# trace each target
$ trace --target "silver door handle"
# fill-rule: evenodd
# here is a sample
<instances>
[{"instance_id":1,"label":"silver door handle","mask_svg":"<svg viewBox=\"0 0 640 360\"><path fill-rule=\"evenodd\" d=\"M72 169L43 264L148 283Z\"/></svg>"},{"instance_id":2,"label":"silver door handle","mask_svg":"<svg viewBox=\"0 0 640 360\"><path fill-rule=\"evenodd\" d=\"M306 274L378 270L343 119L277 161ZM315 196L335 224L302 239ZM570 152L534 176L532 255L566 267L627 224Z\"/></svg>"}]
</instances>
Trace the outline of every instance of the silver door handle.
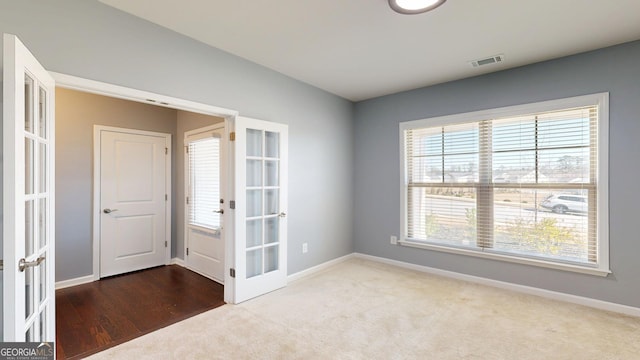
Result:
<instances>
[{"instance_id":1,"label":"silver door handle","mask_svg":"<svg viewBox=\"0 0 640 360\"><path fill-rule=\"evenodd\" d=\"M284 218L288 215L284 212L281 212L278 216L282 218Z\"/></svg>"},{"instance_id":2,"label":"silver door handle","mask_svg":"<svg viewBox=\"0 0 640 360\"><path fill-rule=\"evenodd\" d=\"M212 212L220 214L224 214L224 210L222 209L218 209L220 210L215 210Z\"/></svg>"},{"instance_id":3,"label":"silver door handle","mask_svg":"<svg viewBox=\"0 0 640 360\"><path fill-rule=\"evenodd\" d=\"M19 268L20 272L24 272L27 267L35 267L37 266L45 260L45 256L44 255L37 258L37 259L33 261L27 262L25 258L20 259L19 264Z\"/></svg>"},{"instance_id":4,"label":"silver door handle","mask_svg":"<svg viewBox=\"0 0 640 360\"><path fill-rule=\"evenodd\" d=\"M106 214L108 214L112 212L118 211L118 209L112 209L106 208L102 211Z\"/></svg>"}]
</instances>

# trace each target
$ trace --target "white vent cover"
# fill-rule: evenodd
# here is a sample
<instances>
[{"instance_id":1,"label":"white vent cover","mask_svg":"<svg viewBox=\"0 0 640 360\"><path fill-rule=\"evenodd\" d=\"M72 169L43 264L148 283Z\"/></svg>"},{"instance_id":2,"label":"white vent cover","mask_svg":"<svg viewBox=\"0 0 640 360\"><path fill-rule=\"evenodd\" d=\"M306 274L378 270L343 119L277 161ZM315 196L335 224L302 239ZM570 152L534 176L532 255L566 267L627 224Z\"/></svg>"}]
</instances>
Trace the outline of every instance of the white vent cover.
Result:
<instances>
[{"instance_id":1,"label":"white vent cover","mask_svg":"<svg viewBox=\"0 0 640 360\"><path fill-rule=\"evenodd\" d=\"M477 67L503 62L504 60L504 54L499 54L501 55L497 55L486 58L474 60L469 62L473 67Z\"/></svg>"}]
</instances>

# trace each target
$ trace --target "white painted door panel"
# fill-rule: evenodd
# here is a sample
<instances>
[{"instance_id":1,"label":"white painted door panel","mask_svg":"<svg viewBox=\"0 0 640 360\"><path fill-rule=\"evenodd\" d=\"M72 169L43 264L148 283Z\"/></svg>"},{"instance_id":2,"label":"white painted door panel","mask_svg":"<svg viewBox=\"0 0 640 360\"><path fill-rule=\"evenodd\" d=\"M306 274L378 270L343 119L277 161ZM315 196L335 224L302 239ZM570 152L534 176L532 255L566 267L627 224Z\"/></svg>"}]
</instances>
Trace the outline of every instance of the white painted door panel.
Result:
<instances>
[{"instance_id":1,"label":"white painted door panel","mask_svg":"<svg viewBox=\"0 0 640 360\"><path fill-rule=\"evenodd\" d=\"M167 141L164 135L148 135L102 130L100 134L100 202L101 206L100 251L100 276L104 277L166 264L166 224L165 213L167 204L166 197L166 171Z\"/></svg>"},{"instance_id":2,"label":"white painted door panel","mask_svg":"<svg viewBox=\"0 0 640 360\"><path fill-rule=\"evenodd\" d=\"M224 242L219 231L212 231L208 229L197 229L193 227L188 227L188 244L187 267L220 283L224 283Z\"/></svg>"},{"instance_id":3,"label":"white painted door panel","mask_svg":"<svg viewBox=\"0 0 640 360\"><path fill-rule=\"evenodd\" d=\"M52 78L16 36L5 34L3 40L3 184L3 254L4 258L3 279L3 342L31 342L54 341L55 337L55 221L54 177L55 141L54 122L55 84Z\"/></svg>"}]
</instances>

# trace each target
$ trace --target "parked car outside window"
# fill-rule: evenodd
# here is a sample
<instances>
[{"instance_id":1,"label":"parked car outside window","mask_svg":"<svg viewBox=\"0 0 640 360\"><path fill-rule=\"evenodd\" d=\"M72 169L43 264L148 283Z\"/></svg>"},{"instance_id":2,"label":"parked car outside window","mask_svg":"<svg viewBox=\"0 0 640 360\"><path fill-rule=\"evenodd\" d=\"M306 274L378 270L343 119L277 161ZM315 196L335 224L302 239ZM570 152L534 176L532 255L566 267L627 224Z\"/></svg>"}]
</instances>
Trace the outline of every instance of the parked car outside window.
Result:
<instances>
[{"instance_id":1,"label":"parked car outside window","mask_svg":"<svg viewBox=\"0 0 640 360\"><path fill-rule=\"evenodd\" d=\"M586 213L588 210L588 206L587 197L583 195L569 194L553 194L546 198L541 204L542 207L550 210L556 213L562 214L568 212L575 212Z\"/></svg>"}]
</instances>

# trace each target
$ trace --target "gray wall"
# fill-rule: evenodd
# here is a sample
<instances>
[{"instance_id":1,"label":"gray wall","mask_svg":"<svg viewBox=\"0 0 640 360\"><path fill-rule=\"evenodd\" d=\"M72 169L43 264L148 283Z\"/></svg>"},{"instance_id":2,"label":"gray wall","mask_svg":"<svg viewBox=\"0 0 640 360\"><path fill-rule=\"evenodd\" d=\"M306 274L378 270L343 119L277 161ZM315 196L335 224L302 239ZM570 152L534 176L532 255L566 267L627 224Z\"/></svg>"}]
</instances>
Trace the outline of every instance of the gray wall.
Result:
<instances>
[{"instance_id":1,"label":"gray wall","mask_svg":"<svg viewBox=\"0 0 640 360\"><path fill-rule=\"evenodd\" d=\"M235 110L246 116L288 124L290 137L288 271L294 273L353 251L353 103L270 70L101 4L94 0L19 1L0 0L0 31L17 35L48 70L148 91ZM86 275L86 270L69 263L64 278ZM302 242L309 243L309 253L301 254Z\"/></svg>"},{"instance_id":2,"label":"gray wall","mask_svg":"<svg viewBox=\"0 0 640 360\"><path fill-rule=\"evenodd\" d=\"M184 259L185 229L185 184L185 162L184 141L184 136L185 132L222 122L225 119L212 116L182 111L177 111L177 124L176 131L177 135L175 141L176 146L175 167L174 197L173 197L176 210L176 220L177 226L175 227L176 235L172 244L172 253L174 257Z\"/></svg>"},{"instance_id":3,"label":"gray wall","mask_svg":"<svg viewBox=\"0 0 640 360\"><path fill-rule=\"evenodd\" d=\"M640 41L510 70L387 96L357 103L355 113L355 202L355 251L372 255L478 276L634 306L640 308L640 266L637 257L640 252L637 224L637 210L640 199L637 183L640 176L640 166L637 158L640 150ZM610 91L610 198L610 263L613 274L606 278L418 249L389 245L389 236L400 233L400 215L399 122L465 112L593 93Z\"/></svg>"},{"instance_id":4,"label":"gray wall","mask_svg":"<svg viewBox=\"0 0 640 360\"><path fill-rule=\"evenodd\" d=\"M174 165L172 184L176 184L175 159L175 147L177 110L65 89L57 88L56 95L56 280L59 281L92 274L93 241L92 237L93 205L93 141L94 125L102 125L172 134ZM175 229L176 213L172 211L172 229Z\"/></svg>"}]
</instances>

